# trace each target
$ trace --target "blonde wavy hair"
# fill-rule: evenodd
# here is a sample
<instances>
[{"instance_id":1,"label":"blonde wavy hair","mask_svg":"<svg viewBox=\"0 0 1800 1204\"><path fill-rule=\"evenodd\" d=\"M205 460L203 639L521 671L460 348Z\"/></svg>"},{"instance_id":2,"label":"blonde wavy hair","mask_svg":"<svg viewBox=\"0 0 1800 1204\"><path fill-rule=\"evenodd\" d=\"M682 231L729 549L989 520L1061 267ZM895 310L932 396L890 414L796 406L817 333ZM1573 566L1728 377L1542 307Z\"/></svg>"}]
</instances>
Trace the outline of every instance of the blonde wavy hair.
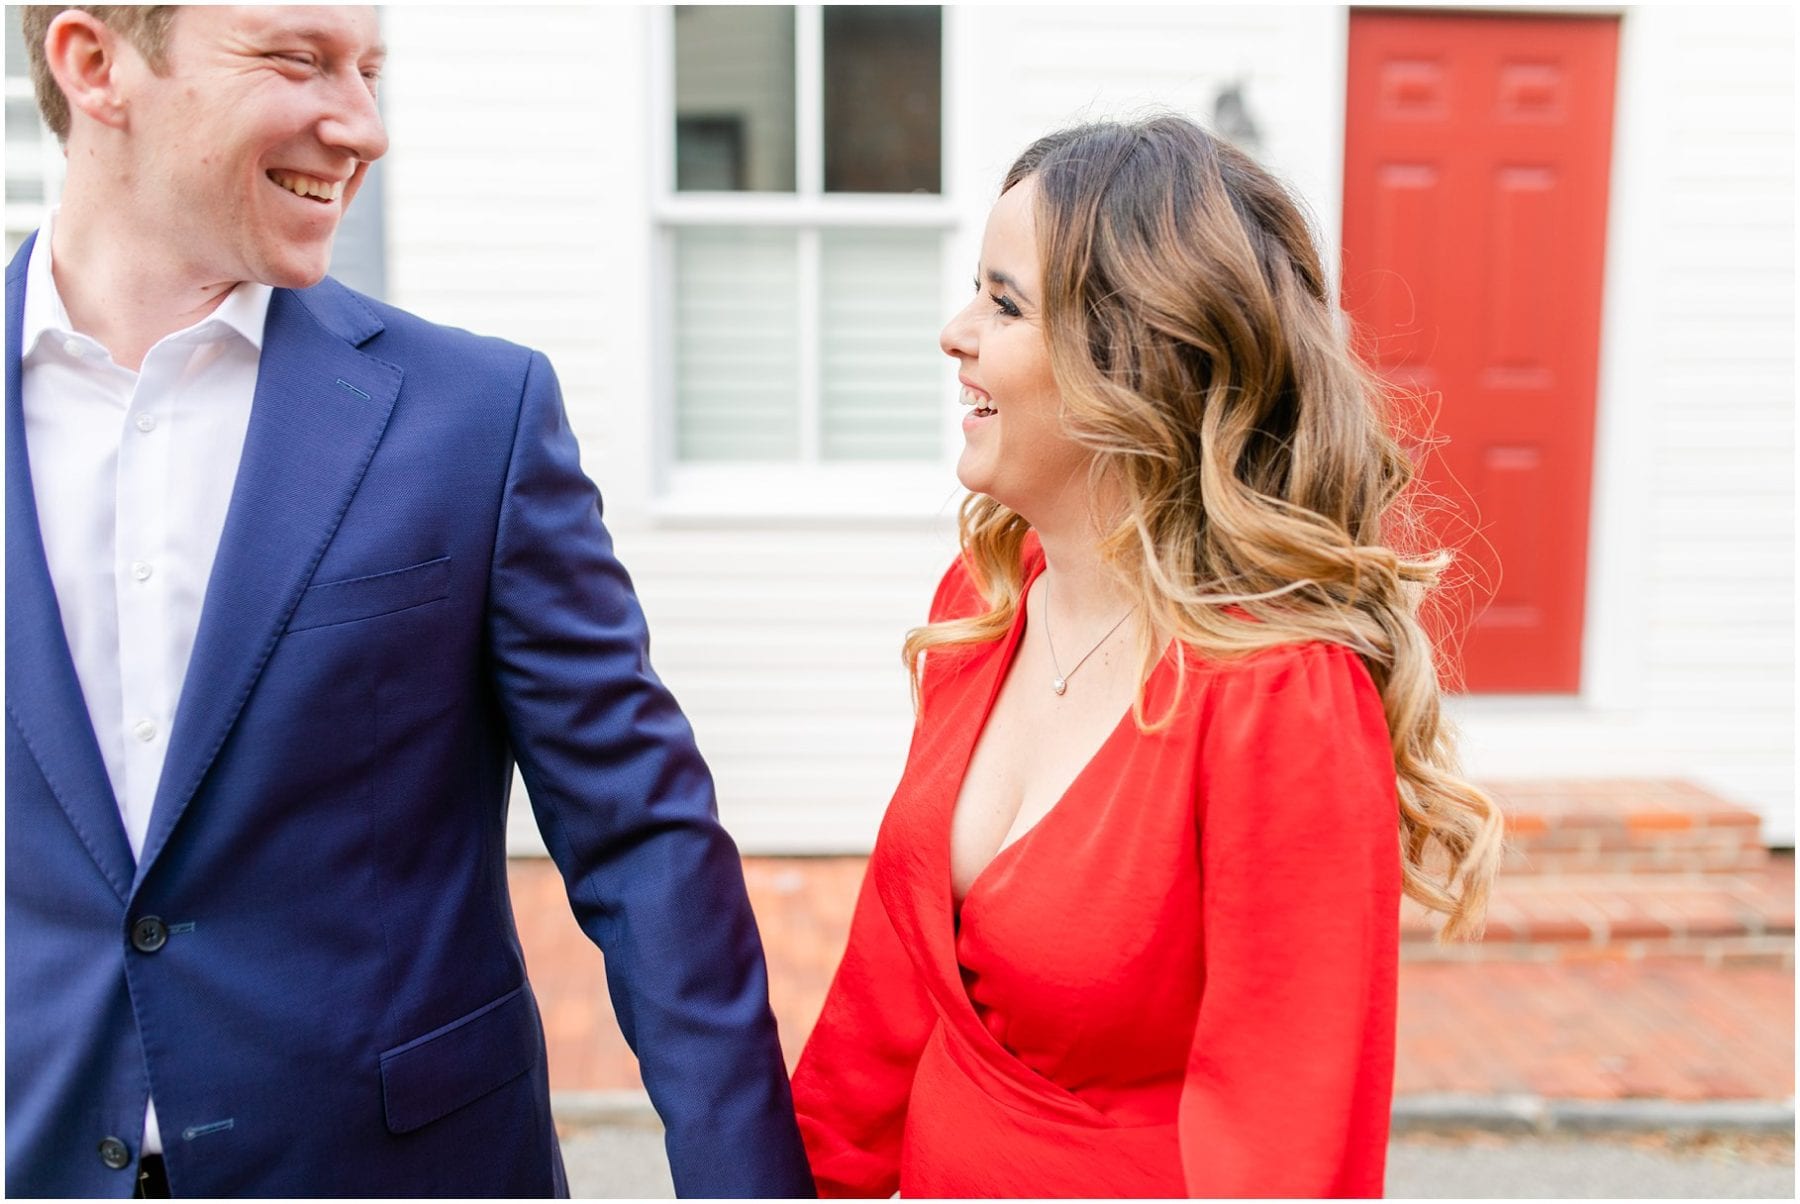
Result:
<instances>
[{"instance_id":1,"label":"blonde wavy hair","mask_svg":"<svg viewBox=\"0 0 1800 1204\"><path fill-rule=\"evenodd\" d=\"M1453 731L1443 716L1433 646L1417 618L1420 605L1451 559L1447 550L1407 557L1393 547L1421 536L1404 503L1413 467L1385 420L1388 395L1351 350L1309 227L1287 190L1250 158L1183 118L1167 116L1139 122L1088 124L1042 137L1013 163L1001 192L1034 177L1044 332L1068 434L1092 451L1090 495L1123 497L1122 514L1098 515L1104 559L1143 610L1137 723L1152 730L1141 689L1171 636L1208 658L1225 660L1296 641L1327 641L1358 652L1380 692L1391 737L1399 800L1398 830L1406 894L1445 917L1439 939L1478 936L1501 847L1502 821L1494 800L1459 775ZM988 609L973 617L929 624L909 632L902 651L917 691L925 651L995 640L1011 626L1023 593L1025 519L987 496L970 494L961 506L959 527L965 561Z\"/></svg>"}]
</instances>

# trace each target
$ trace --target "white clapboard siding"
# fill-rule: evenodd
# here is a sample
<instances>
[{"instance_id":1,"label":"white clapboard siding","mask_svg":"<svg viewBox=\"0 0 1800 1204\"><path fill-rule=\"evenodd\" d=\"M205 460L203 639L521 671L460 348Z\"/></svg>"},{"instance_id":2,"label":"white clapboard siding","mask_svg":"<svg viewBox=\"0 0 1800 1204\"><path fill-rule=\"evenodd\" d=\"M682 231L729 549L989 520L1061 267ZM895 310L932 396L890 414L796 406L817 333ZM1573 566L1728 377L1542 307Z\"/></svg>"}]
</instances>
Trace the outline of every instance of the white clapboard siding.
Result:
<instances>
[{"instance_id":1,"label":"white clapboard siding","mask_svg":"<svg viewBox=\"0 0 1800 1204\"><path fill-rule=\"evenodd\" d=\"M508 338L546 352L557 370L587 469L601 484L612 517L646 492L650 322L648 89L644 69L647 9L603 6L433 6L389 6L382 17L391 54L385 73L384 102L392 144L388 165L389 295L394 302L434 320Z\"/></svg>"},{"instance_id":2,"label":"white clapboard siding","mask_svg":"<svg viewBox=\"0 0 1800 1204\"><path fill-rule=\"evenodd\" d=\"M918 528L857 530L620 530L617 548L632 573L652 631L651 662L684 707L718 785L721 815L743 846L764 851L806 852L866 848L899 773L911 731L911 703L899 651L905 629L924 621L934 586L954 552L949 522L941 520Z\"/></svg>"},{"instance_id":3,"label":"white clapboard siding","mask_svg":"<svg viewBox=\"0 0 1800 1204\"><path fill-rule=\"evenodd\" d=\"M1647 586L1652 600L1645 657L1650 695L1673 739L1693 749L1695 775L1762 806L1771 832L1793 836L1794 52L1792 13L1784 7L1752 10L1661 7L1637 10L1628 19L1642 22L1667 128L1654 176L1629 184L1659 194L1669 228L1646 253L1654 263L1662 248L1680 248L1662 261L1647 352L1653 357L1654 376L1669 381L1644 408L1656 440L1650 536L1656 551Z\"/></svg>"},{"instance_id":4,"label":"white clapboard siding","mask_svg":"<svg viewBox=\"0 0 1800 1204\"><path fill-rule=\"evenodd\" d=\"M1273 5L1176 5L1146 7L1098 5L971 6L955 10L961 94L951 117L960 146L963 183L983 210L1011 160L1032 140L1057 128L1088 120L1135 117L1172 109L1210 125L1220 91L1237 83L1261 138L1257 157L1299 191L1332 247L1338 238L1346 22L1343 9Z\"/></svg>"},{"instance_id":5,"label":"white clapboard siding","mask_svg":"<svg viewBox=\"0 0 1800 1204\"><path fill-rule=\"evenodd\" d=\"M709 508L670 496L656 449L666 281L657 278L649 174L670 152L653 138L658 9L591 7L522 8L389 8L390 286L395 300L430 317L528 343L551 354L619 545L652 623L652 660L684 705L717 778L722 816L748 851L865 849L900 769L911 722L897 642L921 616L952 548L949 486L916 513L856 496L856 475L817 487L817 517L774 517L754 480ZM1471 771L1493 777L1684 775L1761 810L1772 838L1793 839L1793 25L1786 9L1635 7L1624 10L1608 250L1584 683L1578 698L1453 698ZM1007 164L1033 137L1073 121L1171 108L1207 120L1221 88L1239 83L1261 135L1260 158L1298 189L1334 261L1341 213L1345 8L1276 6L976 6L945 10L947 193L958 220L946 233L944 313L963 300L989 201ZM865 344L851 338L823 365L822 382L851 379ZM770 491L807 496L804 479L778 469ZM516 847L535 844L525 820Z\"/></svg>"}]
</instances>

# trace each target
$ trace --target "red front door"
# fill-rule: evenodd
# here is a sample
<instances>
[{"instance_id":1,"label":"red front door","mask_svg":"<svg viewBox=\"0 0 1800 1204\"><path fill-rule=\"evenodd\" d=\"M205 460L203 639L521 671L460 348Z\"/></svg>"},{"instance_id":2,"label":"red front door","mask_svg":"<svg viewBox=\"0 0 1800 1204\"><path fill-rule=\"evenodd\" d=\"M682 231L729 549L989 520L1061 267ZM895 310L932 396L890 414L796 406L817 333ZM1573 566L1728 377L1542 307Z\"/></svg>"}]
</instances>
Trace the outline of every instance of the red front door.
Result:
<instances>
[{"instance_id":1,"label":"red front door","mask_svg":"<svg viewBox=\"0 0 1800 1204\"><path fill-rule=\"evenodd\" d=\"M1433 624L1454 665L1460 643L1461 686L1475 692L1573 692L1579 689L1605 226L1617 37L1617 19L1424 13L1353 11L1350 20L1343 243L1343 293L1363 353L1384 377L1414 396L1403 419L1414 432L1446 440L1421 459L1427 525L1435 538L1457 549L1456 585Z\"/></svg>"}]
</instances>

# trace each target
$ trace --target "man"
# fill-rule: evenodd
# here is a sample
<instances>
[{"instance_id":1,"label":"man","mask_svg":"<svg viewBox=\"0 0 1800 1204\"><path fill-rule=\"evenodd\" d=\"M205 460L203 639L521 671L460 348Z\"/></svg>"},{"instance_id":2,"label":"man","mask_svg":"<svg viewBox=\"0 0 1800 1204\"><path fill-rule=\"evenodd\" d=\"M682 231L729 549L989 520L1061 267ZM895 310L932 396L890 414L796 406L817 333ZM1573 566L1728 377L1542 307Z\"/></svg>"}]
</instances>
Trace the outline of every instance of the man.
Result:
<instances>
[{"instance_id":1,"label":"man","mask_svg":"<svg viewBox=\"0 0 1800 1204\"><path fill-rule=\"evenodd\" d=\"M25 28L45 115L67 147L63 204L7 273L6 1191L16 1195L546 1195L567 1193L549 1107L543 1036L510 913L504 851L506 800L515 757L582 928L604 948L612 1002L663 1120L677 1190L711 1196L810 1194L739 864L685 719L649 667L644 622L581 471L552 370L540 354L427 324L324 279L337 221L387 140L373 99L383 51L368 9L27 9Z\"/></svg>"}]
</instances>

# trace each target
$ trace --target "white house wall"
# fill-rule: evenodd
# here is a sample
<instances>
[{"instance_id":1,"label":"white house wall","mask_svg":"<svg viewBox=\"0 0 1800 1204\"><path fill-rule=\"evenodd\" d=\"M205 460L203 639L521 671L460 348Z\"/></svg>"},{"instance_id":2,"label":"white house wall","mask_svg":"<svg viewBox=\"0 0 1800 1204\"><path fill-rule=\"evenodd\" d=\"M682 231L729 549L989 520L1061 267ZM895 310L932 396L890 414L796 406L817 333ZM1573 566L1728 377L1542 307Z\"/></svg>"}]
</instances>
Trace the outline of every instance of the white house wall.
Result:
<instances>
[{"instance_id":1,"label":"white house wall","mask_svg":"<svg viewBox=\"0 0 1800 1204\"><path fill-rule=\"evenodd\" d=\"M718 780L722 817L747 851L785 852L865 849L899 771L912 721L897 649L953 552L953 486L947 457L941 501L890 514L840 479L817 485L814 512L772 517L753 482L717 508L659 505L655 464L658 324L650 174L669 154L649 128L668 74L650 61L666 14L640 7L389 8L389 294L417 313L536 346L551 355L616 539L652 623L654 663L684 704ZM1792 836L1792 36L1785 10L1655 9L1624 17L1600 406L1592 592L1582 698L1461 701L1471 769L1492 776L1687 774L1763 809L1775 834ZM1238 80L1264 137L1262 157L1304 194L1335 259L1340 207L1346 9L1273 6L1123 8L960 6L945 10L947 190L960 218L946 249L945 313L961 303L990 195L1010 158L1036 135L1074 120L1171 107L1208 119L1220 87ZM517 848L536 847L528 822L515 826ZM946 360L945 407L954 404L954 377Z\"/></svg>"},{"instance_id":2,"label":"white house wall","mask_svg":"<svg viewBox=\"0 0 1800 1204\"><path fill-rule=\"evenodd\" d=\"M1647 187L1661 200L1663 276L1655 290L1658 322L1651 337L1662 382L1653 423L1659 437L1652 478L1648 702L1668 740L1684 739L1704 777L1726 792L1763 802L1772 827L1791 842L1794 831L1794 253L1795 41L1791 7L1748 10L1682 9L1646 14L1647 31L1670 75L1657 94L1666 111L1669 142L1649 155L1658 176ZM1653 246L1640 251L1658 262Z\"/></svg>"},{"instance_id":3,"label":"white house wall","mask_svg":"<svg viewBox=\"0 0 1800 1204\"><path fill-rule=\"evenodd\" d=\"M1216 99L1225 87L1238 83L1263 140L1258 157L1288 181L1309 207L1335 258L1340 216L1346 13L1341 7L1288 5L1050 6L975 5L948 10L957 36L952 144L957 154L953 183L970 203L971 240L978 240L981 218L1004 171L1019 151L1043 133L1084 120L1143 116L1171 109L1210 124Z\"/></svg>"}]
</instances>

